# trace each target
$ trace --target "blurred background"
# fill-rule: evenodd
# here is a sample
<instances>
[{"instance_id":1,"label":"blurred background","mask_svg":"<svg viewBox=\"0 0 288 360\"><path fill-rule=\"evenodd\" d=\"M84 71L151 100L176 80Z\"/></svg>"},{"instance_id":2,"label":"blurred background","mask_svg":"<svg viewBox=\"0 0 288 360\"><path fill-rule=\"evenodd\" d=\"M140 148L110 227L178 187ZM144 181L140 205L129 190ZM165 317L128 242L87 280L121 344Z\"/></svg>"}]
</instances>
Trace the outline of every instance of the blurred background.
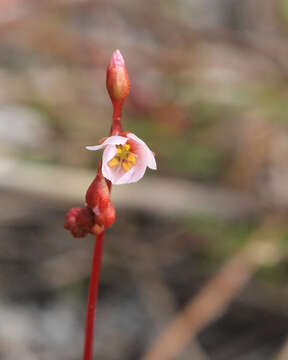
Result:
<instances>
[{"instance_id":1,"label":"blurred background","mask_svg":"<svg viewBox=\"0 0 288 360\"><path fill-rule=\"evenodd\" d=\"M0 295L0 359L7 360L81 360L87 291L94 238L74 239L63 228L65 212L72 206L82 206L86 189L94 177L99 155L85 150L85 145L92 145L109 132L112 110L105 86L106 68L113 50L120 49L125 58L131 81L131 93L124 108L123 127L141 137L156 154L159 171L149 171L140 183L113 187L113 200L117 209L117 222L108 232L105 244L95 336L95 358L103 360L190 360L288 360L288 246L287 208L288 204L288 0L181 0L177 1L85 0L0 0Z\"/></svg>"}]
</instances>

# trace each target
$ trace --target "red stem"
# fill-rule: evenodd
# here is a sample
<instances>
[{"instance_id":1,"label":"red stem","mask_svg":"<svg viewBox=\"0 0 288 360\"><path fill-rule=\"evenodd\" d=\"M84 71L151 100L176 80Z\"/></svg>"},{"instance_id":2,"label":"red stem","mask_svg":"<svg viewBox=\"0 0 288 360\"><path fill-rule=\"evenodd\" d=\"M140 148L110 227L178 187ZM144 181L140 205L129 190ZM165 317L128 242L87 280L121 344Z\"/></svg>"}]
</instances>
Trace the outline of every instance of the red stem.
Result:
<instances>
[{"instance_id":1,"label":"red stem","mask_svg":"<svg viewBox=\"0 0 288 360\"><path fill-rule=\"evenodd\" d=\"M95 242L91 273L90 278L90 282L88 299L86 321L85 340L83 356L83 360L92 360L93 352L94 323L95 314L97 302L99 283L99 279L101 264L103 246L104 242L104 237L105 233L104 231L97 235Z\"/></svg>"},{"instance_id":2,"label":"red stem","mask_svg":"<svg viewBox=\"0 0 288 360\"><path fill-rule=\"evenodd\" d=\"M122 133L123 132L121 123L121 119L123 102L117 102L113 103L113 120L110 132L110 136L114 135L118 135Z\"/></svg>"},{"instance_id":3,"label":"red stem","mask_svg":"<svg viewBox=\"0 0 288 360\"><path fill-rule=\"evenodd\" d=\"M95 243L92 265L89 290L87 309L86 321L85 340L83 356L83 360L92 360L93 352L94 323L98 295L99 281L101 262L104 240L104 236L105 232L104 231L97 235ZM122 129L121 121L122 109L123 102L113 103L113 120L110 133L110 136L122 134L123 130ZM111 182L107 181L108 186L111 193Z\"/></svg>"}]
</instances>

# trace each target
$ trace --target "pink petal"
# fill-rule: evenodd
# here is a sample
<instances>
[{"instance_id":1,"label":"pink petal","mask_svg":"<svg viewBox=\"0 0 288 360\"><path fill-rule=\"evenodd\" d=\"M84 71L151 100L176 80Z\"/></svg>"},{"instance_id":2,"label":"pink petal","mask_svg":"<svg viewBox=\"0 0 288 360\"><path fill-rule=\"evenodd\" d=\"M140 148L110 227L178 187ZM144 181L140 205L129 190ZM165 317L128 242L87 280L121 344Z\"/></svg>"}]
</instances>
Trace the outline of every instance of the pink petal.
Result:
<instances>
[{"instance_id":1,"label":"pink petal","mask_svg":"<svg viewBox=\"0 0 288 360\"><path fill-rule=\"evenodd\" d=\"M103 175L106 179L110 180L112 184L118 184L118 180L119 180L125 171L121 166L110 167L108 164L104 164L104 162L102 166L102 171Z\"/></svg>"},{"instance_id":2,"label":"pink petal","mask_svg":"<svg viewBox=\"0 0 288 360\"><path fill-rule=\"evenodd\" d=\"M126 137L118 136L110 136L100 145L90 146L86 146L87 151L88 150L92 150L93 151L101 149L108 145L122 145L126 143L127 142L127 138Z\"/></svg>"},{"instance_id":3,"label":"pink petal","mask_svg":"<svg viewBox=\"0 0 288 360\"><path fill-rule=\"evenodd\" d=\"M110 167L106 161L106 156L105 159L105 163L103 160L102 171L104 176L114 184L118 185L123 184L133 183L139 181L141 177L143 177L144 174L146 169L146 163L140 153L137 153L137 162L134 167L133 167L129 170L126 172L121 165L113 167ZM105 153L108 149L108 146L104 151ZM111 153L112 157L113 159L113 153ZM103 159L104 157L104 152L103 154ZM108 159L108 154L107 157Z\"/></svg>"},{"instance_id":4,"label":"pink petal","mask_svg":"<svg viewBox=\"0 0 288 360\"><path fill-rule=\"evenodd\" d=\"M107 163L111 160L112 160L115 155L116 155L117 151L117 149L115 145L109 145L104 149L102 159L103 163Z\"/></svg>"},{"instance_id":5,"label":"pink petal","mask_svg":"<svg viewBox=\"0 0 288 360\"><path fill-rule=\"evenodd\" d=\"M150 169L155 170L157 169L157 166L154 154L152 152L149 148L148 150L147 155L147 165Z\"/></svg>"},{"instance_id":6,"label":"pink petal","mask_svg":"<svg viewBox=\"0 0 288 360\"><path fill-rule=\"evenodd\" d=\"M145 141L143 141L134 134L129 132L128 134L127 132L127 137L132 139L139 143L140 144L147 146L144 142Z\"/></svg>"},{"instance_id":7,"label":"pink petal","mask_svg":"<svg viewBox=\"0 0 288 360\"><path fill-rule=\"evenodd\" d=\"M116 171L119 167L118 166L114 167L110 167L108 163L116 155L117 151L117 150L116 146L110 145L108 146L107 146L103 152L102 163L102 170L103 176L109 180L113 183L115 183L115 182L119 176Z\"/></svg>"},{"instance_id":8,"label":"pink petal","mask_svg":"<svg viewBox=\"0 0 288 360\"><path fill-rule=\"evenodd\" d=\"M142 178L145 173L147 166L147 160L146 151L145 147L141 144L131 139L130 142L133 147L133 150L137 158L136 162L134 166L131 170L129 170L126 176L120 179L121 183L124 183L124 181L127 183L133 183L138 181Z\"/></svg>"},{"instance_id":9,"label":"pink petal","mask_svg":"<svg viewBox=\"0 0 288 360\"><path fill-rule=\"evenodd\" d=\"M128 133L127 136L128 138L132 139L139 144L140 144L143 150L144 152L145 150L146 156L147 166L152 169L155 170L157 169L156 161L154 155L147 145L140 139L134 134L130 133Z\"/></svg>"},{"instance_id":10,"label":"pink petal","mask_svg":"<svg viewBox=\"0 0 288 360\"><path fill-rule=\"evenodd\" d=\"M117 48L117 50L113 52L110 62L109 66L124 66L125 64L124 59L120 51Z\"/></svg>"},{"instance_id":11,"label":"pink petal","mask_svg":"<svg viewBox=\"0 0 288 360\"><path fill-rule=\"evenodd\" d=\"M132 169L134 169L134 171L130 179L130 183L138 182L144 175L147 167L146 168L146 164L145 166L136 166Z\"/></svg>"},{"instance_id":12,"label":"pink petal","mask_svg":"<svg viewBox=\"0 0 288 360\"><path fill-rule=\"evenodd\" d=\"M133 181L130 180L133 179L133 175L135 170L135 167L134 167L127 171L127 173L124 169L124 174L123 172L122 176L121 176L117 178L114 184L120 185L123 184L127 184L135 181L131 180Z\"/></svg>"}]
</instances>

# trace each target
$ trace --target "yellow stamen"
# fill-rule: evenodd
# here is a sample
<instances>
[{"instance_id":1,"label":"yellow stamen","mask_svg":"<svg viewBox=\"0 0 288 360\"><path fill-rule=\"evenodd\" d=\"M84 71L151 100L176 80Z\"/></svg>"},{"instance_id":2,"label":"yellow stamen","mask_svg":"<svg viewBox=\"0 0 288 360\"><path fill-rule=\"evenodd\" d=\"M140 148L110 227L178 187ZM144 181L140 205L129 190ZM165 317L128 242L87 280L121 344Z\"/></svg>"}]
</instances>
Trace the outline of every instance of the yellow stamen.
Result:
<instances>
[{"instance_id":1,"label":"yellow stamen","mask_svg":"<svg viewBox=\"0 0 288 360\"><path fill-rule=\"evenodd\" d=\"M136 164L136 157L133 153L129 153L127 159L128 161L134 164L135 162Z\"/></svg>"},{"instance_id":2,"label":"yellow stamen","mask_svg":"<svg viewBox=\"0 0 288 360\"><path fill-rule=\"evenodd\" d=\"M118 166L116 165L120 164L120 160L116 157L113 158L113 159L109 161L108 165L111 167Z\"/></svg>"},{"instance_id":3,"label":"yellow stamen","mask_svg":"<svg viewBox=\"0 0 288 360\"><path fill-rule=\"evenodd\" d=\"M128 161L124 160L122 163L122 166L125 171L131 170L129 169L132 167L132 163L131 165Z\"/></svg>"},{"instance_id":4,"label":"yellow stamen","mask_svg":"<svg viewBox=\"0 0 288 360\"><path fill-rule=\"evenodd\" d=\"M125 144L123 145L116 145L117 151L115 157L108 162L108 165L111 167L117 166L117 165L121 164L124 170L127 171L131 169L131 167L133 167L136 162L136 155L131 152L130 151L131 146L129 144Z\"/></svg>"}]
</instances>

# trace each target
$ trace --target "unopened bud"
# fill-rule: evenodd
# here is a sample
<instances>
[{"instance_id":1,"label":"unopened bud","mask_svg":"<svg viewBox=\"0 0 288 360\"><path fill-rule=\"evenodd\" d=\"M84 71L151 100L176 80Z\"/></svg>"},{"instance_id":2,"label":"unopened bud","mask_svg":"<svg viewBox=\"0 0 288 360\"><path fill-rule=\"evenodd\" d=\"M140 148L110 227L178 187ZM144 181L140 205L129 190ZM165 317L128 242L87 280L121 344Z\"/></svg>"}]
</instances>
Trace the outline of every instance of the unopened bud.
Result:
<instances>
[{"instance_id":1,"label":"unopened bud","mask_svg":"<svg viewBox=\"0 0 288 360\"><path fill-rule=\"evenodd\" d=\"M104 228L107 228L113 225L114 221L115 221L116 213L115 209L112 203L110 201L108 205L108 206L100 212L97 214L95 214L95 223L99 225L104 226Z\"/></svg>"},{"instance_id":2,"label":"unopened bud","mask_svg":"<svg viewBox=\"0 0 288 360\"><path fill-rule=\"evenodd\" d=\"M110 200L110 194L108 186L105 179L101 173L98 173L98 174L89 187L86 194L86 201L88 206L96 213L107 207L108 204Z\"/></svg>"},{"instance_id":3,"label":"unopened bud","mask_svg":"<svg viewBox=\"0 0 288 360\"><path fill-rule=\"evenodd\" d=\"M116 213L115 209L112 203L110 202L106 209L105 209L103 213L104 223L105 228L111 227L115 221Z\"/></svg>"},{"instance_id":4,"label":"unopened bud","mask_svg":"<svg viewBox=\"0 0 288 360\"><path fill-rule=\"evenodd\" d=\"M73 236L78 238L86 236L91 230L92 227L94 223L94 218L92 210L86 207L85 208L75 207L73 208L72 208L66 213L65 217L66 221L64 225L64 228L70 231Z\"/></svg>"},{"instance_id":5,"label":"unopened bud","mask_svg":"<svg viewBox=\"0 0 288 360\"><path fill-rule=\"evenodd\" d=\"M128 74L125 65L124 60L119 50L113 52L109 65L107 69L106 86L112 102L113 104L117 102L123 103L126 97L128 96L130 88L130 83Z\"/></svg>"},{"instance_id":6,"label":"unopened bud","mask_svg":"<svg viewBox=\"0 0 288 360\"><path fill-rule=\"evenodd\" d=\"M77 219L77 222L78 226L86 230L86 232L89 232L94 223L94 214L92 210L88 207L87 206L80 209L82 210L80 211L79 212L76 219Z\"/></svg>"}]
</instances>

